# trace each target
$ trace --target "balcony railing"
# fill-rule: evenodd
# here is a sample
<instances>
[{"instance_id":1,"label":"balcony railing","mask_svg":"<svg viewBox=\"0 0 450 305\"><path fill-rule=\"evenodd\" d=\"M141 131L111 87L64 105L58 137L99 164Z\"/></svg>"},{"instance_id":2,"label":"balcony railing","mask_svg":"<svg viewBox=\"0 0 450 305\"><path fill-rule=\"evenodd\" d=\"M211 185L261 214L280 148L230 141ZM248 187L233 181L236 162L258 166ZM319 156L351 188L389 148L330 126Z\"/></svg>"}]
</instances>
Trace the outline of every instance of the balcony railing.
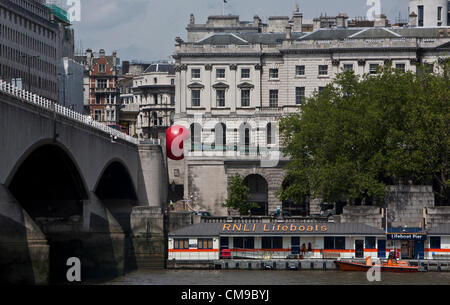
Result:
<instances>
[{"instance_id":1,"label":"balcony railing","mask_svg":"<svg viewBox=\"0 0 450 305\"><path fill-rule=\"evenodd\" d=\"M71 120L73 120L101 131L110 135L111 138L118 139L137 145L139 144L139 140L129 136L119 131L109 127L102 123L95 121L89 116L84 115L62 106L50 100L44 98L26 90L22 90L10 84L0 80L0 92L26 102L48 110L53 111Z\"/></svg>"}]
</instances>

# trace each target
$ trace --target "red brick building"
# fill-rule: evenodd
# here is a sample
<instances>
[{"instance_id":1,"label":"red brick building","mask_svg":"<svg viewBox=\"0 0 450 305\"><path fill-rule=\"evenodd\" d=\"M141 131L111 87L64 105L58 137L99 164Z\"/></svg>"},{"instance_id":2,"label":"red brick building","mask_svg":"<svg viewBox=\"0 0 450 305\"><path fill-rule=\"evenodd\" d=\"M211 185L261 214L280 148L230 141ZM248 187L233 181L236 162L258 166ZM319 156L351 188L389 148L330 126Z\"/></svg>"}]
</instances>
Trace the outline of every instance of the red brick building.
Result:
<instances>
[{"instance_id":1,"label":"red brick building","mask_svg":"<svg viewBox=\"0 0 450 305\"><path fill-rule=\"evenodd\" d=\"M108 125L115 125L118 121L118 114L120 101L119 97L120 95L118 85L117 55L114 51L111 56L107 56L102 48L99 52L98 56L94 56L93 50L87 49L85 55L77 58L78 61L85 65L84 86L84 101L85 113L89 115L96 121L102 122Z\"/></svg>"}]
</instances>

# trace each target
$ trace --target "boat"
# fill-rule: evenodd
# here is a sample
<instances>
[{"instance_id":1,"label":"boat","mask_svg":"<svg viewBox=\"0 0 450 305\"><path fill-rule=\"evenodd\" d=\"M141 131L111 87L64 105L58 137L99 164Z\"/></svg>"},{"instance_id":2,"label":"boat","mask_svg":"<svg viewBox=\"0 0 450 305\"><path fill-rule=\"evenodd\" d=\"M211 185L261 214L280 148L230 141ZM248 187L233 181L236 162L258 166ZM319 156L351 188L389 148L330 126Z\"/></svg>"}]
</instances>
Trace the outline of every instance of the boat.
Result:
<instances>
[{"instance_id":1,"label":"boat","mask_svg":"<svg viewBox=\"0 0 450 305\"><path fill-rule=\"evenodd\" d=\"M411 266L406 262L402 261L398 261L391 258L386 262L377 265L377 264L373 263L371 257L367 257L365 263L358 263L346 261L339 260L334 262L341 271L351 271L355 272L360 271L368 272L371 268L375 267L379 267L382 273L383 272L406 273L419 272L421 271L418 266Z\"/></svg>"}]
</instances>

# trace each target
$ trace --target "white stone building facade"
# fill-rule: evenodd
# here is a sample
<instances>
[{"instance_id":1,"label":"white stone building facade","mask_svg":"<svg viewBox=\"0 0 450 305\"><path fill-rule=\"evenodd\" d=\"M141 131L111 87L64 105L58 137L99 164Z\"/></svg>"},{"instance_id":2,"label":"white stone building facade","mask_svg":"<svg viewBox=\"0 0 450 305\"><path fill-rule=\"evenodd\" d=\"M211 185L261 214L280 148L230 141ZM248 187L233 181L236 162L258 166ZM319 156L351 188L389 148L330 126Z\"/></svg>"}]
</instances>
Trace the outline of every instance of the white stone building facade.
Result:
<instances>
[{"instance_id":1,"label":"white stone building facade","mask_svg":"<svg viewBox=\"0 0 450 305\"><path fill-rule=\"evenodd\" d=\"M214 21L221 30L232 19L237 25L241 22L228 16L209 18L205 27L211 34L202 36L196 41L192 41L201 31L201 25L195 25L196 35L188 35L190 41L184 42L178 37L175 50L176 94L175 121L191 129L191 138L185 146L187 153L185 160L185 197L193 209L210 211L213 215L226 215L228 211L221 206L226 200L228 178L239 172L246 178L245 183L250 187L251 199L262 206L255 214L271 214L279 208L287 207L287 203L282 203L276 196L276 191L280 189L285 177L284 167L289 160L276 153L279 149L278 122L280 118L296 111L306 99L330 83L339 72L350 68L360 75L375 73L378 66L390 63L395 67L404 71L416 71L417 63L433 64L449 54L450 30L438 27L432 28L407 27L397 28L380 26L369 28L349 28L347 22L342 22L338 28L319 28L311 33L294 32L293 28L301 28L301 24L294 27L296 11L292 19L278 18L268 19L286 21L282 32L232 31L229 27L226 32L214 31ZM265 165L261 162L268 156L280 161ZM192 30L192 25L186 29Z\"/></svg>"}]
</instances>

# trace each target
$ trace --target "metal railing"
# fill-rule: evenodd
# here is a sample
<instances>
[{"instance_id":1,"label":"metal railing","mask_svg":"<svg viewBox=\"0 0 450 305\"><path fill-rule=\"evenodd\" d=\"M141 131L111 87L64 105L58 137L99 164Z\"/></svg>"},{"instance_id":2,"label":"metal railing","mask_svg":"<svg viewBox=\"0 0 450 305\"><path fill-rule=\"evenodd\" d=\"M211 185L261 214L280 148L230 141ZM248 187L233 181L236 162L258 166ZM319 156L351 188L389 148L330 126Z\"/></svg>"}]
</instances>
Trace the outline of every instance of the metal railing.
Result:
<instances>
[{"instance_id":1,"label":"metal railing","mask_svg":"<svg viewBox=\"0 0 450 305\"><path fill-rule=\"evenodd\" d=\"M282 218L278 217L266 216L245 216L225 217L227 216L222 217L218 216L216 217L202 217L201 220L202 223L230 223L228 222L237 223L276 223L280 222L289 223L325 223L329 221L328 217L300 216L291 216Z\"/></svg>"},{"instance_id":2,"label":"metal railing","mask_svg":"<svg viewBox=\"0 0 450 305\"><path fill-rule=\"evenodd\" d=\"M139 140L117 130L109 127L102 123L93 120L90 116L84 115L62 106L50 100L28 91L19 89L13 85L1 80L0 81L0 92L26 102L48 110L53 111L65 117L104 132L110 135L111 139L115 140L118 139L137 145L139 144Z\"/></svg>"}]
</instances>

